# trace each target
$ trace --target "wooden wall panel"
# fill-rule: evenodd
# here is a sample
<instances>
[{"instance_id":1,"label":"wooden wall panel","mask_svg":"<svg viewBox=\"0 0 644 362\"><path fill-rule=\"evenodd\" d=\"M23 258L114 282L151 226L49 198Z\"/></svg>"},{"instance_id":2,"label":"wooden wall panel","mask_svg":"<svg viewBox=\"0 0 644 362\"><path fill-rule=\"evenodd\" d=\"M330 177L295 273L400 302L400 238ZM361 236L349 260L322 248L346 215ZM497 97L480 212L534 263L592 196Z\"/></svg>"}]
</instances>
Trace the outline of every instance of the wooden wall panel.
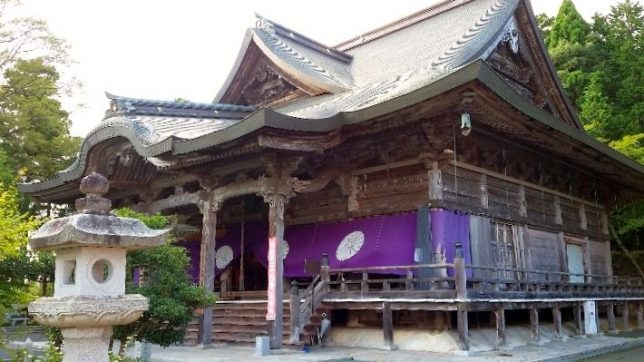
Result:
<instances>
[{"instance_id":1,"label":"wooden wall panel","mask_svg":"<svg viewBox=\"0 0 644 362\"><path fill-rule=\"evenodd\" d=\"M590 249L590 260L591 274L596 275L612 275L610 247L610 241L602 241L590 240L588 244Z\"/></svg>"},{"instance_id":2,"label":"wooden wall panel","mask_svg":"<svg viewBox=\"0 0 644 362\"><path fill-rule=\"evenodd\" d=\"M533 270L556 271L564 271L566 267L561 264L562 257L560 253L559 241L557 233L532 228L528 228L528 236L526 240L527 255L529 268ZM545 275L533 275L530 277L539 280L545 280Z\"/></svg>"}]
</instances>

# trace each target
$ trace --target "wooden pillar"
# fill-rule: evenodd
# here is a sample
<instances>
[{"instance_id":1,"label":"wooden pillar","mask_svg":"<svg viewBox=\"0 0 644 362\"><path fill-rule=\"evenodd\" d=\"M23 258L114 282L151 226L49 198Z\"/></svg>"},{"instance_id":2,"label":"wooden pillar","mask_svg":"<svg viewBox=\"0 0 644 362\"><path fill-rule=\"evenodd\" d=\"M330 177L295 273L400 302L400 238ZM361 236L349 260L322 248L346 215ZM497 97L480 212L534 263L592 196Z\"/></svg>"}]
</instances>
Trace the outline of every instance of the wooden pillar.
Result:
<instances>
[{"instance_id":1,"label":"wooden pillar","mask_svg":"<svg viewBox=\"0 0 644 362\"><path fill-rule=\"evenodd\" d=\"M562 213L560 200L559 196L555 195L554 198L553 209L554 207L554 220L555 224L559 225L563 224Z\"/></svg>"},{"instance_id":2,"label":"wooden pillar","mask_svg":"<svg viewBox=\"0 0 644 362\"><path fill-rule=\"evenodd\" d=\"M454 261L456 292L456 299L467 299L467 279L465 265L465 261L463 256L462 244L458 240L455 244L456 249L455 254Z\"/></svg>"},{"instance_id":3,"label":"wooden pillar","mask_svg":"<svg viewBox=\"0 0 644 362\"><path fill-rule=\"evenodd\" d=\"M459 339L459 346L462 351L469 351L470 344L469 339L468 320L467 307L467 303L461 302L457 302L457 324Z\"/></svg>"},{"instance_id":4,"label":"wooden pillar","mask_svg":"<svg viewBox=\"0 0 644 362\"><path fill-rule=\"evenodd\" d=\"M383 333L384 337L384 348L388 350L393 350L397 349L394 343L393 324L393 317L391 308L390 303L383 303L382 308Z\"/></svg>"},{"instance_id":5,"label":"wooden pillar","mask_svg":"<svg viewBox=\"0 0 644 362\"><path fill-rule=\"evenodd\" d=\"M540 341L539 322L538 307L536 306L532 306L529 311L530 315L531 333L531 341L537 343Z\"/></svg>"},{"instance_id":6,"label":"wooden pillar","mask_svg":"<svg viewBox=\"0 0 644 362\"><path fill-rule=\"evenodd\" d=\"M615 310L615 304L610 302L607 306L607 314L608 330L609 332L613 332L617 331L614 308Z\"/></svg>"},{"instance_id":7,"label":"wooden pillar","mask_svg":"<svg viewBox=\"0 0 644 362\"><path fill-rule=\"evenodd\" d=\"M432 201L443 201L443 192L442 175L438 165L438 161L432 161L432 169L428 171L428 177L429 181L428 190L428 195L430 202L430 207L434 205L431 205Z\"/></svg>"},{"instance_id":8,"label":"wooden pillar","mask_svg":"<svg viewBox=\"0 0 644 362\"><path fill-rule=\"evenodd\" d=\"M505 321L505 315L503 306L502 305L498 307L494 313L496 318L496 337L495 346L498 350L498 348L506 345Z\"/></svg>"},{"instance_id":9,"label":"wooden pillar","mask_svg":"<svg viewBox=\"0 0 644 362\"><path fill-rule=\"evenodd\" d=\"M329 281L330 283L330 276L329 271L330 269L328 259L328 254L327 252L323 252L321 260L320 274L320 278L323 283L324 283L323 288L325 292L328 292L330 288Z\"/></svg>"},{"instance_id":10,"label":"wooden pillar","mask_svg":"<svg viewBox=\"0 0 644 362\"><path fill-rule=\"evenodd\" d=\"M291 284L290 301L290 338L291 342L295 342L299 341L300 329L300 301L299 288L296 280L293 280Z\"/></svg>"},{"instance_id":11,"label":"wooden pillar","mask_svg":"<svg viewBox=\"0 0 644 362\"><path fill-rule=\"evenodd\" d=\"M559 303L555 303L552 310L553 318L554 336L555 340L561 340L563 337L562 318L561 309Z\"/></svg>"},{"instance_id":12,"label":"wooden pillar","mask_svg":"<svg viewBox=\"0 0 644 362\"><path fill-rule=\"evenodd\" d=\"M576 330L576 334L579 335L583 335L585 334L584 329L584 323L582 313L582 304L577 302L573 304L573 306L574 322Z\"/></svg>"},{"instance_id":13,"label":"wooden pillar","mask_svg":"<svg viewBox=\"0 0 644 362\"><path fill-rule=\"evenodd\" d=\"M622 316L623 330L626 331L632 330L631 329L629 315L629 304L628 302L624 302L622 312Z\"/></svg>"},{"instance_id":14,"label":"wooden pillar","mask_svg":"<svg viewBox=\"0 0 644 362\"><path fill-rule=\"evenodd\" d=\"M208 189L207 198L204 202L202 209L203 218L202 235L200 254L200 267L199 282L204 288L207 294L211 294L214 292L215 270L215 259L217 212L219 208L219 201L215 199L214 191ZM207 306L203 308L203 314L200 319L199 334L201 337L200 343L204 346L210 346L212 343L212 328L213 310L212 306Z\"/></svg>"},{"instance_id":15,"label":"wooden pillar","mask_svg":"<svg viewBox=\"0 0 644 362\"><path fill-rule=\"evenodd\" d=\"M457 322L459 338L460 349L464 351L469 351L469 335L468 324L467 303L462 301L467 299L467 283L465 267L465 262L463 257L462 244L457 241L454 247L456 247L454 261L456 292L456 298L461 301L457 302Z\"/></svg>"},{"instance_id":16,"label":"wooden pillar","mask_svg":"<svg viewBox=\"0 0 644 362\"><path fill-rule=\"evenodd\" d=\"M637 304L637 310L636 314L637 318L637 328L640 329L644 329L644 302L640 300Z\"/></svg>"},{"instance_id":17,"label":"wooden pillar","mask_svg":"<svg viewBox=\"0 0 644 362\"><path fill-rule=\"evenodd\" d=\"M284 209L287 198L283 195L275 193L264 195L265 201L269 204L268 263L268 288L267 292L268 296L267 311L266 317L271 349L279 349L282 347L283 337L283 265L282 251L284 228Z\"/></svg>"}]
</instances>

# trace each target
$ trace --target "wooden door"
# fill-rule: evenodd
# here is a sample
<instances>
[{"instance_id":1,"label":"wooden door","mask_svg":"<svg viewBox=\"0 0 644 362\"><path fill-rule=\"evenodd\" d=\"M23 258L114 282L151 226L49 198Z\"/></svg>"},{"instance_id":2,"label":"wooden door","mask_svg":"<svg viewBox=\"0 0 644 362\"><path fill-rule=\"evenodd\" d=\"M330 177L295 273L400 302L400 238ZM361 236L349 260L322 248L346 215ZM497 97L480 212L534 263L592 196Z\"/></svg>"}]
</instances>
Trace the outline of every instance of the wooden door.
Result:
<instances>
[{"instance_id":1,"label":"wooden door","mask_svg":"<svg viewBox=\"0 0 644 362\"><path fill-rule=\"evenodd\" d=\"M568 270L569 273L584 274L585 269L584 268L583 247L580 244L567 243L566 247ZM570 282L575 283L584 283L584 275L570 275Z\"/></svg>"}]
</instances>

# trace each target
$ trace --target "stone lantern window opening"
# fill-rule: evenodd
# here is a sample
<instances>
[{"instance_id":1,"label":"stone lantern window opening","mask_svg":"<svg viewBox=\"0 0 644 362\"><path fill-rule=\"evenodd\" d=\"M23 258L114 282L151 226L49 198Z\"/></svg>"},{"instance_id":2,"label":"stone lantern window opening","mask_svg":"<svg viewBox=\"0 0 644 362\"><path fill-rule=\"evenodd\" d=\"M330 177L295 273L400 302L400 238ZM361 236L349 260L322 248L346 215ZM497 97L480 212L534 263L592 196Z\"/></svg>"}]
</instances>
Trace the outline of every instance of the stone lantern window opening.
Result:
<instances>
[{"instance_id":1,"label":"stone lantern window opening","mask_svg":"<svg viewBox=\"0 0 644 362\"><path fill-rule=\"evenodd\" d=\"M108 282L112 276L113 272L113 266L108 260L104 259L100 259L93 263L91 270L91 274L93 278L97 283L102 284Z\"/></svg>"},{"instance_id":2,"label":"stone lantern window opening","mask_svg":"<svg viewBox=\"0 0 644 362\"><path fill-rule=\"evenodd\" d=\"M76 260L74 259L70 259L68 260L64 260L62 264L63 268L63 283L66 285L74 285L76 281Z\"/></svg>"}]
</instances>

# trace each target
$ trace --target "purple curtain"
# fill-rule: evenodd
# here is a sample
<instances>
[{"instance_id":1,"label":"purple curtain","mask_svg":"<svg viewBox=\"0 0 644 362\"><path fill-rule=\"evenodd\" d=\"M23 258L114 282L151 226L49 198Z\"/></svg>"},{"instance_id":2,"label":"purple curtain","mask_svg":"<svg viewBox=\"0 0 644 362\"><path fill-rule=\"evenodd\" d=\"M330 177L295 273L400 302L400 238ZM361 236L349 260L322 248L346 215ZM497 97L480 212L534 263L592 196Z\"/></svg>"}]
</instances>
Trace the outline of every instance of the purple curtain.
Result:
<instances>
[{"instance_id":1,"label":"purple curtain","mask_svg":"<svg viewBox=\"0 0 644 362\"><path fill-rule=\"evenodd\" d=\"M356 219L348 221L305 225L286 228L284 238L289 246L289 252L284 260L284 276L293 277L306 276L304 268L305 260L320 260L322 253L326 252L329 256L329 263L331 268L355 268L377 266L413 265L413 257L416 227L416 212L406 214L377 216ZM362 233L364 240L362 246L354 256L345 260L338 260L336 252L339 245L347 235L355 232ZM262 264L267 265L267 242L255 243L253 250Z\"/></svg>"},{"instance_id":2,"label":"purple curtain","mask_svg":"<svg viewBox=\"0 0 644 362\"><path fill-rule=\"evenodd\" d=\"M455 255L455 245L457 241L461 242L464 256L466 264L471 264L471 258L469 234L469 215L446 210L432 210L430 215L432 231L431 230L433 251L435 256L440 255L447 263L452 263ZM448 275L453 276L453 269L448 269ZM468 277L472 271L468 270ZM433 261L438 263L438 260Z\"/></svg>"}]
</instances>

